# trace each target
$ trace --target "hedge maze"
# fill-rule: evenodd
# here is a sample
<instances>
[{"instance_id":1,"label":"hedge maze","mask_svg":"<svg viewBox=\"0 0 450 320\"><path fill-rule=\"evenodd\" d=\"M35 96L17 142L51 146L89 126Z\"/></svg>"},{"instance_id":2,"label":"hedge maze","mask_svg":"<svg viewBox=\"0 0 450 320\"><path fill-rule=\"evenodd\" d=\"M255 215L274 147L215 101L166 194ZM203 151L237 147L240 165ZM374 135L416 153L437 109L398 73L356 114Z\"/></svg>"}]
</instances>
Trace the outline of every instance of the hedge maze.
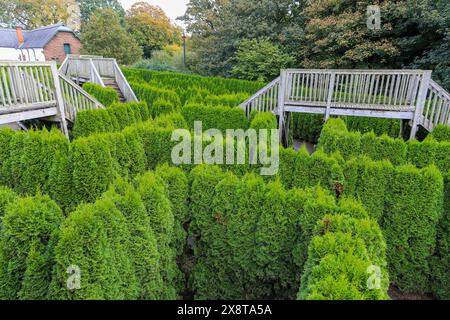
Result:
<instances>
[{"instance_id":1,"label":"hedge maze","mask_svg":"<svg viewBox=\"0 0 450 320\"><path fill-rule=\"evenodd\" d=\"M280 148L279 170L275 176L259 176L260 164L250 164L247 148L244 164L171 164L171 150L179 142L171 140L173 129L186 129L194 143L193 122L202 121L203 129L277 129L277 118L271 113L252 114L249 120L237 105L261 87L262 83L131 69L123 70L141 103L121 103L94 86L90 90L108 108L79 112L69 141L57 130L31 130L26 133L0 128L0 299L180 299L187 296L199 299L389 299L388 288L407 293L426 293L442 299L449 298L449 282L450 143L448 127L439 126L423 142L398 139L399 123L392 121L347 118L330 120L326 123L314 116L296 115L293 120L294 138L318 142L317 150L311 155L304 149Z\"/></svg>"}]
</instances>

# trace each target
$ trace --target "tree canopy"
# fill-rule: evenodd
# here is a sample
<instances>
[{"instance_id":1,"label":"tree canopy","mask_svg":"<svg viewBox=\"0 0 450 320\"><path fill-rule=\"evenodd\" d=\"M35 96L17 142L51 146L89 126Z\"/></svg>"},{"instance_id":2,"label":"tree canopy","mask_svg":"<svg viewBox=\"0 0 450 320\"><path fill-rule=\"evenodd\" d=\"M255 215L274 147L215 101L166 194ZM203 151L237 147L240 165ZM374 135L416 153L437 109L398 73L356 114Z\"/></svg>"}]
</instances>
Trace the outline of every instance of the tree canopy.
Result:
<instances>
[{"instance_id":1,"label":"tree canopy","mask_svg":"<svg viewBox=\"0 0 450 320\"><path fill-rule=\"evenodd\" d=\"M126 18L127 30L139 44L142 48L144 52L144 56L147 58L151 57L153 51L162 49L164 46L172 44L181 44L182 35L181 34L181 28L173 24L162 9L160 7L151 5L145 2L137 2L127 11Z\"/></svg>"},{"instance_id":2,"label":"tree canopy","mask_svg":"<svg viewBox=\"0 0 450 320\"><path fill-rule=\"evenodd\" d=\"M120 64L130 64L135 62L142 57L142 50L133 38L128 35L126 31L121 25L119 16L113 9L97 9L93 14L87 23L82 26L81 35L81 39L83 46L82 50L86 53L100 55L107 57L112 57L117 59Z\"/></svg>"},{"instance_id":3,"label":"tree canopy","mask_svg":"<svg viewBox=\"0 0 450 320\"><path fill-rule=\"evenodd\" d=\"M0 23L13 27L20 25L21 26L27 29L31 29L66 21L69 15L64 0L0 0Z\"/></svg>"},{"instance_id":4,"label":"tree canopy","mask_svg":"<svg viewBox=\"0 0 450 320\"><path fill-rule=\"evenodd\" d=\"M81 18L83 22L86 22L94 12L98 9L102 9L109 8L115 11L119 16L123 17L126 14L122 6L118 0L76 0L80 3L80 8Z\"/></svg>"}]
</instances>

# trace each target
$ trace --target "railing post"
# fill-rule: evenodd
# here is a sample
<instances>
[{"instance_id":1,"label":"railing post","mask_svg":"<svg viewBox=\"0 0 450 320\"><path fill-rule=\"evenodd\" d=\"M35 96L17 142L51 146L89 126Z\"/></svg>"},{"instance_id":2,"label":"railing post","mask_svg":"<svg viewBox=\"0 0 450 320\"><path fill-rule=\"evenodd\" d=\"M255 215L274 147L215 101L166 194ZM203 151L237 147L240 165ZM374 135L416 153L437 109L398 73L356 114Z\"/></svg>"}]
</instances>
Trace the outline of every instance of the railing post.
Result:
<instances>
[{"instance_id":1,"label":"railing post","mask_svg":"<svg viewBox=\"0 0 450 320\"><path fill-rule=\"evenodd\" d=\"M280 84L278 101L278 105L279 127L279 136L281 142L282 140L283 133L284 119L284 106L286 98L287 90L287 74L288 76L287 70L281 70L280 79Z\"/></svg>"},{"instance_id":2,"label":"railing post","mask_svg":"<svg viewBox=\"0 0 450 320\"><path fill-rule=\"evenodd\" d=\"M69 137L68 128L66 119L64 101L63 94L61 88L59 74L57 67L56 62L53 61L50 66L53 79L55 94L57 107L58 111L58 115L60 118L61 129L64 134L68 139Z\"/></svg>"},{"instance_id":3,"label":"railing post","mask_svg":"<svg viewBox=\"0 0 450 320\"><path fill-rule=\"evenodd\" d=\"M336 76L335 72L331 72L330 79L329 89L328 93L326 110L325 112L325 116L324 118L326 122L328 120L330 116L330 112L333 94L333 91L335 83L335 78Z\"/></svg>"},{"instance_id":4,"label":"railing post","mask_svg":"<svg viewBox=\"0 0 450 320\"><path fill-rule=\"evenodd\" d=\"M432 71L424 71L422 78L421 84L419 90L418 96L415 108L414 117L412 123L410 138L411 140L415 138L418 129L418 125L420 124L423 117L423 111L427 96L428 91L430 86L431 75Z\"/></svg>"}]
</instances>

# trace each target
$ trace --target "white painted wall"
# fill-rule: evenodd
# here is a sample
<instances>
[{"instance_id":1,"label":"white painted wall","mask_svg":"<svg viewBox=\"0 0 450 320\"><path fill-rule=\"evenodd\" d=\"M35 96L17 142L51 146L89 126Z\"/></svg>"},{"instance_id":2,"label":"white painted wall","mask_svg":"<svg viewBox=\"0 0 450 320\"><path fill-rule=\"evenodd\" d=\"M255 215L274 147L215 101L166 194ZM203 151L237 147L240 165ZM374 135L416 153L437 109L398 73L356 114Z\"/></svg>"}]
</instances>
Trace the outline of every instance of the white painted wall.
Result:
<instances>
[{"instance_id":1,"label":"white painted wall","mask_svg":"<svg viewBox=\"0 0 450 320\"><path fill-rule=\"evenodd\" d=\"M0 47L0 60L4 60L25 61L45 61L45 58L43 48L29 49L22 49L6 48Z\"/></svg>"}]
</instances>

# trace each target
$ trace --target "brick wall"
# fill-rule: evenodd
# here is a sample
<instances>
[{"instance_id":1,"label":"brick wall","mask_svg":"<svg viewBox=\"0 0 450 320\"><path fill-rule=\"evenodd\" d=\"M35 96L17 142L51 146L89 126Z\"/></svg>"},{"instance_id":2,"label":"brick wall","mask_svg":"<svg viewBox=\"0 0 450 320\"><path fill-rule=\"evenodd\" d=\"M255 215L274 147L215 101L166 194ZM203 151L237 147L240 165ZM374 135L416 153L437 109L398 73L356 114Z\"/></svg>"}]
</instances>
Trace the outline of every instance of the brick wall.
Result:
<instances>
[{"instance_id":1,"label":"brick wall","mask_svg":"<svg viewBox=\"0 0 450 320\"><path fill-rule=\"evenodd\" d=\"M68 32L63 32L59 31L56 35L46 46L44 49L44 54L47 61L56 60L62 63L65 58L64 45L66 43L70 44L71 48L71 54L80 54L81 43L79 39L75 37L74 33Z\"/></svg>"}]
</instances>

